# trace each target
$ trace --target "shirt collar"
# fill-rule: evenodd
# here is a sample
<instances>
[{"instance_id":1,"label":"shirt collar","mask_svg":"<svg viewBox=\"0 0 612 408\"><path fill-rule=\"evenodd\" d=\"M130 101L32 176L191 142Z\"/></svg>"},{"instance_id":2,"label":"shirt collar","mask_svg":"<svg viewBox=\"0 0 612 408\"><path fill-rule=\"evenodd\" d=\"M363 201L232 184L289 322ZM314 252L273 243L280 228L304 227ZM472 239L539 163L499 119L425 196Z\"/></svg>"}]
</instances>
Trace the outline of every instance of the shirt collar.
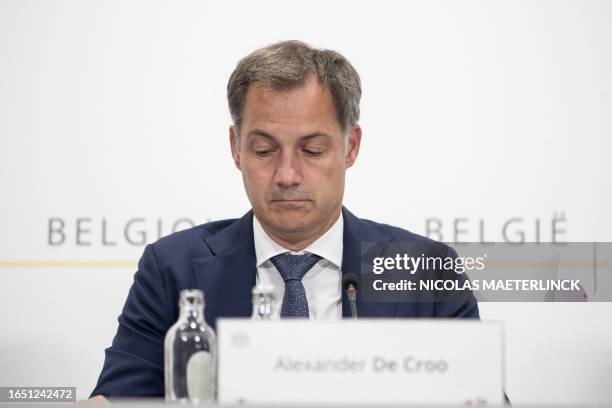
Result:
<instances>
[{"instance_id":1,"label":"shirt collar","mask_svg":"<svg viewBox=\"0 0 612 408\"><path fill-rule=\"evenodd\" d=\"M319 238L299 253L307 252L315 254L329 261L341 269L343 248L343 216L341 213L335 223ZM256 258L256 266L259 267L268 260L277 255L288 252L296 253L283 247L272 240L264 230L257 218L253 215L253 224L254 242Z\"/></svg>"}]
</instances>

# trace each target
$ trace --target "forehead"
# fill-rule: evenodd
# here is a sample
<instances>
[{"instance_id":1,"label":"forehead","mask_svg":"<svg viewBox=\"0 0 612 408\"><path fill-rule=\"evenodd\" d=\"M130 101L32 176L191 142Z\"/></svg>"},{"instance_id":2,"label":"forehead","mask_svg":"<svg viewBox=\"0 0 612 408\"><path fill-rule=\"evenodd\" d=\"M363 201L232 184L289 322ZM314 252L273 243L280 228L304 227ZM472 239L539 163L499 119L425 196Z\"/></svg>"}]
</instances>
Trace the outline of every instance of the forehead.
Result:
<instances>
[{"instance_id":1,"label":"forehead","mask_svg":"<svg viewBox=\"0 0 612 408\"><path fill-rule=\"evenodd\" d=\"M247 133L250 128L265 128L274 134L274 129L285 132L295 129L294 131L311 133L317 131L333 134L342 132L337 116L331 93L328 89L321 85L315 75L310 75L303 85L295 88L284 90L277 90L268 85L258 82L251 84L247 92L242 127Z\"/></svg>"}]
</instances>

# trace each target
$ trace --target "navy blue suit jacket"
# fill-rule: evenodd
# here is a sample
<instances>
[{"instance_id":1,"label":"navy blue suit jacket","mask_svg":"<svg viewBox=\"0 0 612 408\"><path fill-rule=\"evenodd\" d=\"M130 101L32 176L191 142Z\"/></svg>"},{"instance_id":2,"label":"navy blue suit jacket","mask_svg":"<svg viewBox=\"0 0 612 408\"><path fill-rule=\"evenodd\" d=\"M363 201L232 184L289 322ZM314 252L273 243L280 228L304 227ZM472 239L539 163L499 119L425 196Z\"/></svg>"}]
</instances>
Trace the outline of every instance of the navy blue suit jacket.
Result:
<instances>
[{"instance_id":1,"label":"navy blue suit jacket","mask_svg":"<svg viewBox=\"0 0 612 408\"><path fill-rule=\"evenodd\" d=\"M111 347L107 348L105 361L97 385L91 394L112 397L147 396L164 396L164 338L167 331L178 318L178 296L181 289L198 288L205 292L205 319L213 328L218 317L249 317L252 311L251 291L256 281L256 264L252 224L252 211L239 219L213 222L172 234L146 247L122 312L118 319L119 325ZM381 242L380 248L388 248L388 242L415 242L427 247L437 256L457 256L454 251L445 245L402 229L357 218L343 207L344 227L342 271L359 273L361 265L361 242ZM358 293L357 305L360 317L461 317L478 318L478 307L474 296L467 296L464 302L362 302ZM349 316L348 301L343 293L342 315Z\"/></svg>"}]
</instances>

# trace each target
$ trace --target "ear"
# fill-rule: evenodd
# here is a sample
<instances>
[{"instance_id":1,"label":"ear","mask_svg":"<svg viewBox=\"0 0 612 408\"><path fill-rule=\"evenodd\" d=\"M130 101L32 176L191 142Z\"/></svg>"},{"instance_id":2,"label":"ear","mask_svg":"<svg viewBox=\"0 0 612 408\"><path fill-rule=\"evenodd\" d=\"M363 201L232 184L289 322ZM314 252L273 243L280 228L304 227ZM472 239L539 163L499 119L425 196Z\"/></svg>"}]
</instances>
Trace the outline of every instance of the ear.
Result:
<instances>
[{"instance_id":1,"label":"ear","mask_svg":"<svg viewBox=\"0 0 612 408\"><path fill-rule=\"evenodd\" d=\"M348 137L348 147L345 159L345 168L348 168L352 166L356 160L359 152L362 134L362 130L359 125L354 125L352 130Z\"/></svg>"},{"instance_id":2,"label":"ear","mask_svg":"<svg viewBox=\"0 0 612 408\"><path fill-rule=\"evenodd\" d=\"M240 152L238 151L237 142L236 144L237 138L237 133L233 124L229 128L229 133L230 145L232 157L236 167L240 170L241 170L240 159Z\"/></svg>"}]
</instances>

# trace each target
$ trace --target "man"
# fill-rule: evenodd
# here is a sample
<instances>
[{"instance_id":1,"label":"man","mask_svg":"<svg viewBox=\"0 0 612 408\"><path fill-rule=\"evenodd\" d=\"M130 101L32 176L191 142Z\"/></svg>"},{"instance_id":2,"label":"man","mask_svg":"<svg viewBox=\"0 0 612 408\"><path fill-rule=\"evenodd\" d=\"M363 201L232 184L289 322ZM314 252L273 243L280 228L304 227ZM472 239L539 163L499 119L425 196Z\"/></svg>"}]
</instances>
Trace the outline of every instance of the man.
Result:
<instances>
[{"instance_id":1,"label":"man","mask_svg":"<svg viewBox=\"0 0 612 408\"><path fill-rule=\"evenodd\" d=\"M104 367L92 395L115 396L164 396L163 340L167 330L178 318L178 292L187 288L199 288L205 292L205 319L214 327L217 317L251 315L251 290L256 283L272 283L283 302L282 316L339 319L349 314L348 302L341 290L342 274L349 272L359 273L361 265L361 243L378 242L381 254L398 242L416 243L437 256L457 256L450 248L401 229L360 219L342 206L346 170L354 164L359 152L362 130L358 124L361 89L359 75L344 57L334 51L313 49L298 41L287 41L258 50L241 60L228 82L228 101L233 123L228 132L233 162L242 173L245 189L253 210L239 219L214 222L170 235L146 247L119 322L118 330L111 347L107 349ZM370 317L478 317L478 306L472 295L459 302L367 302L358 294L358 315Z\"/></svg>"}]
</instances>

